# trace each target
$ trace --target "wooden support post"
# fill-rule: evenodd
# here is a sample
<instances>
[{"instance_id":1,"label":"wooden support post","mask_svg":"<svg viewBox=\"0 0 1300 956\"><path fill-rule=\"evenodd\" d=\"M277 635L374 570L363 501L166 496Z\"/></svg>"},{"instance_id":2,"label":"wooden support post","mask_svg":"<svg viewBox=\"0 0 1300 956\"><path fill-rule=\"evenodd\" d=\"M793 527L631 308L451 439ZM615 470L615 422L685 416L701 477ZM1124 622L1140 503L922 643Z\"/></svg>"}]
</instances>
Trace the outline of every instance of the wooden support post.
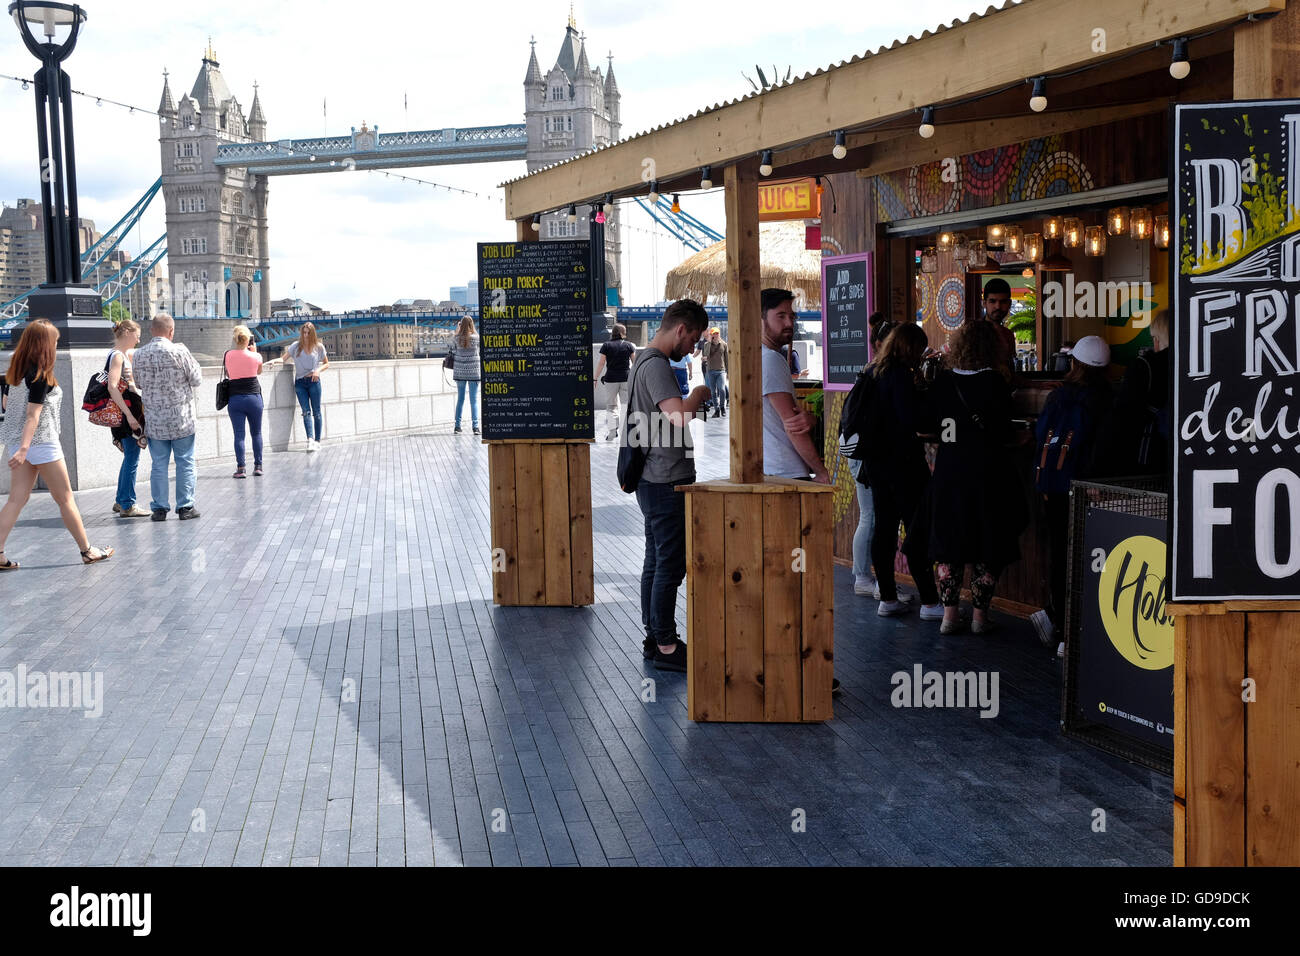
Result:
<instances>
[{"instance_id":1,"label":"wooden support post","mask_svg":"<svg viewBox=\"0 0 1300 956\"><path fill-rule=\"evenodd\" d=\"M1291 3L1273 19L1238 27L1234 33L1233 98L1239 100L1295 97L1300 94L1300 5ZM1195 57L1194 43L1191 53Z\"/></svg>"},{"instance_id":2,"label":"wooden support post","mask_svg":"<svg viewBox=\"0 0 1300 956\"><path fill-rule=\"evenodd\" d=\"M729 357L731 482L756 483L763 481L763 411L761 365L762 329L758 202L758 159L751 158L726 167L724 176L725 194Z\"/></svg>"}]
</instances>

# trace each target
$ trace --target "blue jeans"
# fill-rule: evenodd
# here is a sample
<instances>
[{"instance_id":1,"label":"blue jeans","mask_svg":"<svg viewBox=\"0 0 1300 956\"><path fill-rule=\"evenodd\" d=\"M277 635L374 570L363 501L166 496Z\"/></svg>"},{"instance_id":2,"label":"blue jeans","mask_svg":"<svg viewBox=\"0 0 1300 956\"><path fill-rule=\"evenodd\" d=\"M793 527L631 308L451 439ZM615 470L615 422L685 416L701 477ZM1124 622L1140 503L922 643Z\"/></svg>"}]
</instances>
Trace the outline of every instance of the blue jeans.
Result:
<instances>
[{"instance_id":1,"label":"blue jeans","mask_svg":"<svg viewBox=\"0 0 1300 956\"><path fill-rule=\"evenodd\" d=\"M717 408L725 413L727 402L726 388L724 384L724 370L709 370L706 374L706 383L712 394L711 399Z\"/></svg>"},{"instance_id":2,"label":"blue jeans","mask_svg":"<svg viewBox=\"0 0 1300 956\"><path fill-rule=\"evenodd\" d=\"M236 461L239 468L245 467L245 422L252 440L255 465L261 466L263 459L263 443L261 429L264 405L262 395L258 394L240 394L230 396L227 410L233 426Z\"/></svg>"},{"instance_id":3,"label":"blue jeans","mask_svg":"<svg viewBox=\"0 0 1300 956\"><path fill-rule=\"evenodd\" d=\"M135 486L141 449L133 437L122 441L123 461L120 470L116 498L116 504L124 511L129 510L136 503L136 495Z\"/></svg>"},{"instance_id":4,"label":"blue jeans","mask_svg":"<svg viewBox=\"0 0 1300 956\"><path fill-rule=\"evenodd\" d=\"M323 420L321 408L322 387L320 381L306 377L295 380L295 391L302 413L307 440L320 440L323 433Z\"/></svg>"},{"instance_id":5,"label":"blue jeans","mask_svg":"<svg viewBox=\"0 0 1300 956\"><path fill-rule=\"evenodd\" d=\"M871 577L871 543L874 532L874 508L871 488L857 480L863 462L856 459L846 459L855 482L856 499L859 509L859 521L852 540L853 570L855 577Z\"/></svg>"},{"instance_id":6,"label":"blue jeans","mask_svg":"<svg viewBox=\"0 0 1300 956\"><path fill-rule=\"evenodd\" d=\"M470 399L472 425L475 429L479 427L479 415L478 406L480 381L476 380L459 380L456 382L457 388L457 400L455 412L455 427L460 429L462 420L462 413L467 392Z\"/></svg>"},{"instance_id":7,"label":"blue jeans","mask_svg":"<svg viewBox=\"0 0 1300 956\"><path fill-rule=\"evenodd\" d=\"M178 511L182 508L193 507L196 475L194 455L195 435L171 440L150 438L148 447L152 457L151 484L151 510L170 510L168 500L168 472L171 456L175 454L176 466L175 484Z\"/></svg>"},{"instance_id":8,"label":"blue jeans","mask_svg":"<svg viewBox=\"0 0 1300 956\"><path fill-rule=\"evenodd\" d=\"M674 484L649 482L642 480L636 490L638 504L644 516L645 554L641 579L641 608L646 634L660 644L671 645L676 639L675 614L678 588L686 574L686 528L684 495L673 490Z\"/></svg>"}]
</instances>

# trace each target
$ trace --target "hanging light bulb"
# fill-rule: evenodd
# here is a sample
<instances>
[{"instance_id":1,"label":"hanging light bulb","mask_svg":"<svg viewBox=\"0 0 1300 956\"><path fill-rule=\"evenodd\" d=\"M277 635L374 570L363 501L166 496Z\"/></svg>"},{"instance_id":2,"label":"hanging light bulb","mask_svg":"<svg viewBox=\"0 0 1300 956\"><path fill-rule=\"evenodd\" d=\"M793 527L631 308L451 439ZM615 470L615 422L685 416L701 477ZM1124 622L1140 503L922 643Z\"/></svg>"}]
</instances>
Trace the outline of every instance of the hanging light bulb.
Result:
<instances>
[{"instance_id":1,"label":"hanging light bulb","mask_svg":"<svg viewBox=\"0 0 1300 956\"><path fill-rule=\"evenodd\" d=\"M533 214L531 224L532 231L536 232L540 232L541 218L541 214Z\"/></svg>"},{"instance_id":2,"label":"hanging light bulb","mask_svg":"<svg viewBox=\"0 0 1300 956\"><path fill-rule=\"evenodd\" d=\"M711 176L711 166L706 165L701 168L701 179L700 188L705 190L712 188L713 184Z\"/></svg>"},{"instance_id":3,"label":"hanging light bulb","mask_svg":"<svg viewBox=\"0 0 1300 956\"><path fill-rule=\"evenodd\" d=\"M1110 236L1119 236L1129 232L1129 218L1130 212L1128 207L1120 206L1109 209L1106 216L1106 230Z\"/></svg>"},{"instance_id":4,"label":"hanging light bulb","mask_svg":"<svg viewBox=\"0 0 1300 956\"><path fill-rule=\"evenodd\" d=\"M1027 233L1023 235L1022 245L1022 249L1025 259L1031 262L1037 262L1041 261L1043 254L1043 238L1041 234L1037 233Z\"/></svg>"},{"instance_id":5,"label":"hanging light bulb","mask_svg":"<svg viewBox=\"0 0 1300 956\"><path fill-rule=\"evenodd\" d=\"M1106 229L1101 226L1090 226L1086 228L1084 246L1085 255L1095 257L1104 255L1107 247L1107 236Z\"/></svg>"},{"instance_id":6,"label":"hanging light bulb","mask_svg":"<svg viewBox=\"0 0 1300 956\"><path fill-rule=\"evenodd\" d=\"M922 117L918 132L921 137L927 139L933 137L935 132L934 119L934 107L925 107L922 111Z\"/></svg>"},{"instance_id":7,"label":"hanging light bulb","mask_svg":"<svg viewBox=\"0 0 1300 956\"><path fill-rule=\"evenodd\" d=\"M937 273L938 269L937 256L937 250L935 246L927 246L922 249L921 256L921 272L927 274Z\"/></svg>"},{"instance_id":8,"label":"hanging light bulb","mask_svg":"<svg viewBox=\"0 0 1300 956\"><path fill-rule=\"evenodd\" d=\"M1084 229L1082 222L1079 218L1071 217L1065 217L1062 224L1062 231L1063 245L1068 248L1076 248L1082 245Z\"/></svg>"},{"instance_id":9,"label":"hanging light bulb","mask_svg":"<svg viewBox=\"0 0 1300 956\"><path fill-rule=\"evenodd\" d=\"M990 224L986 230L986 244L988 248L995 249L1005 248L1006 231L1007 227L1001 224Z\"/></svg>"},{"instance_id":10,"label":"hanging light bulb","mask_svg":"<svg viewBox=\"0 0 1300 956\"><path fill-rule=\"evenodd\" d=\"M1045 219L1043 225L1043 237L1046 239L1057 239L1061 237L1062 231L1062 218L1059 216L1052 216Z\"/></svg>"},{"instance_id":11,"label":"hanging light bulb","mask_svg":"<svg viewBox=\"0 0 1300 956\"><path fill-rule=\"evenodd\" d=\"M679 214L681 210L679 198L679 194L673 194L672 202L670 211L675 214Z\"/></svg>"},{"instance_id":12,"label":"hanging light bulb","mask_svg":"<svg viewBox=\"0 0 1300 956\"><path fill-rule=\"evenodd\" d=\"M1043 112L1047 107L1046 84L1046 78L1041 76L1036 78L1032 81L1032 94L1029 103L1031 110L1035 112Z\"/></svg>"},{"instance_id":13,"label":"hanging light bulb","mask_svg":"<svg viewBox=\"0 0 1300 956\"><path fill-rule=\"evenodd\" d=\"M1150 209L1145 207L1136 207L1131 210L1130 217L1130 238L1138 240L1145 240L1151 237L1152 229L1152 215Z\"/></svg>"},{"instance_id":14,"label":"hanging light bulb","mask_svg":"<svg viewBox=\"0 0 1300 956\"><path fill-rule=\"evenodd\" d=\"M832 153L835 159L843 159L847 156L846 135L843 130L839 130L834 133L834 145Z\"/></svg>"},{"instance_id":15,"label":"hanging light bulb","mask_svg":"<svg viewBox=\"0 0 1300 956\"><path fill-rule=\"evenodd\" d=\"M650 186L650 191L648 197L649 202L653 205L657 205L659 198L658 180L652 180Z\"/></svg>"},{"instance_id":16,"label":"hanging light bulb","mask_svg":"<svg viewBox=\"0 0 1300 956\"><path fill-rule=\"evenodd\" d=\"M937 239L937 243L938 249L946 251L952 248L954 240L954 234L951 232L941 232Z\"/></svg>"},{"instance_id":17,"label":"hanging light bulb","mask_svg":"<svg viewBox=\"0 0 1300 956\"><path fill-rule=\"evenodd\" d=\"M1011 253L1020 253L1022 250L1022 229L1018 226L1012 225L1005 228L1004 248Z\"/></svg>"},{"instance_id":18,"label":"hanging light bulb","mask_svg":"<svg viewBox=\"0 0 1300 956\"><path fill-rule=\"evenodd\" d=\"M983 266L987 256L986 244L984 240L974 239L968 243L966 259L969 264L973 266Z\"/></svg>"},{"instance_id":19,"label":"hanging light bulb","mask_svg":"<svg viewBox=\"0 0 1300 956\"><path fill-rule=\"evenodd\" d=\"M772 161L772 150L766 149L761 152L760 159L759 173L763 176L770 176L773 170Z\"/></svg>"},{"instance_id":20,"label":"hanging light bulb","mask_svg":"<svg viewBox=\"0 0 1300 956\"><path fill-rule=\"evenodd\" d=\"M23 79L22 84L22 90L27 91L30 86L29 81Z\"/></svg>"},{"instance_id":21,"label":"hanging light bulb","mask_svg":"<svg viewBox=\"0 0 1300 956\"><path fill-rule=\"evenodd\" d=\"M959 233L953 236L952 245L952 252L953 258L957 261L964 261L968 258L969 252L969 243L967 238Z\"/></svg>"},{"instance_id":22,"label":"hanging light bulb","mask_svg":"<svg viewBox=\"0 0 1300 956\"><path fill-rule=\"evenodd\" d=\"M824 186L822 182L821 176L815 176L815 187L816 195L819 197L824 194Z\"/></svg>"},{"instance_id":23,"label":"hanging light bulb","mask_svg":"<svg viewBox=\"0 0 1300 956\"><path fill-rule=\"evenodd\" d=\"M1170 241L1170 232L1169 217L1166 215L1156 215L1154 219L1153 237L1155 247L1161 249L1168 249Z\"/></svg>"},{"instance_id":24,"label":"hanging light bulb","mask_svg":"<svg viewBox=\"0 0 1300 956\"><path fill-rule=\"evenodd\" d=\"M612 193L606 193L604 199L602 211L607 216L612 215L614 208L614 198Z\"/></svg>"},{"instance_id":25,"label":"hanging light bulb","mask_svg":"<svg viewBox=\"0 0 1300 956\"><path fill-rule=\"evenodd\" d=\"M1177 80L1185 79L1190 74L1191 68L1188 56L1188 40L1184 38L1178 38L1173 41L1173 50L1171 62L1169 69L1170 75Z\"/></svg>"},{"instance_id":26,"label":"hanging light bulb","mask_svg":"<svg viewBox=\"0 0 1300 956\"><path fill-rule=\"evenodd\" d=\"M568 210L567 217L567 221L570 223L576 223L577 217L576 204L571 204Z\"/></svg>"}]
</instances>

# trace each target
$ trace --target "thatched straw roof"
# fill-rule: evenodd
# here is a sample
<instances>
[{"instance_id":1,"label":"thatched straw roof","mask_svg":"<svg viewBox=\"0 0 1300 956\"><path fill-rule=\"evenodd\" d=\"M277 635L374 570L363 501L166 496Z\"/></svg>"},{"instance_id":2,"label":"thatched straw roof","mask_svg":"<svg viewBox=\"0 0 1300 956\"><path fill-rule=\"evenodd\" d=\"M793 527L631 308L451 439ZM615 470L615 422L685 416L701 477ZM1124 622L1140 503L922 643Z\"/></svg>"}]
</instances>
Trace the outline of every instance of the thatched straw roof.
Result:
<instances>
[{"instance_id":1,"label":"thatched straw roof","mask_svg":"<svg viewBox=\"0 0 1300 956\"><path fill-rule=\"evenodd\" d=\"M760 248L761 280L763 287L786 288L796 293L796 309L820 308L821 280L821 252L805 249L805 224L801 221L760 223ZM726 260L726 240L703 249L669 271L666 278L665 297L669 300L691 298L704 303L711 297L715 302L724 297L727 289Z\"/></svg>"}]
</instances>

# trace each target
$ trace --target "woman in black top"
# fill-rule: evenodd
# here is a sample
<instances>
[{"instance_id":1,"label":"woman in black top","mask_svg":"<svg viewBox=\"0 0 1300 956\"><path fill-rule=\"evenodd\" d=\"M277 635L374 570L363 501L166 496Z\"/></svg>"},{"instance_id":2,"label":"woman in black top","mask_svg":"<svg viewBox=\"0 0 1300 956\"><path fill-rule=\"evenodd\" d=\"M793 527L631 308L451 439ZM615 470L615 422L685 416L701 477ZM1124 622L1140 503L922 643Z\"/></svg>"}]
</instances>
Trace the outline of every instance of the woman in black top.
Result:
<instances>
[{"instance_id":1,"label":"woman in black top","mask_svg":"<svg viewBox=\"0 0 1300 956\"><path fill-rule=\"evenodd\" d=\"M941 614L923 526L924 513L920 506L930 475L919 436L920 400L917 389L917 369L929 340L921 328L911 323L898 326L885 338L870 367L876 385L868 433L864 460L873 494L875 525L871 548L880 593L879 615L887 617L905 613L908 605L898 599L894 565L900 521L906 532L902 550L922 601L921 619L937 619Z\"/></svg>"},{"instance_id":2,"label":"woman in black top","mask_svg":"<svg viewBox=\"0 0 1300 956\"><path fill-rule=\"evenodd\" d=\"M965 565L972 565L970 584L974 608L972 631L985 634L993 628L987 616L1000 570L1019 558L1018 537L1028 522L1025 494L1009 449L1013 434L1011 422L1011 386L999 357L1002 344L997 328L987 321L967 321L953 336L949 356L950 369L939 373L928 395L929 418L940 438L930 490L930 546L944 610L941 634L957 633L963 626L957 613Z\"/></svg>"}]
</instances>

